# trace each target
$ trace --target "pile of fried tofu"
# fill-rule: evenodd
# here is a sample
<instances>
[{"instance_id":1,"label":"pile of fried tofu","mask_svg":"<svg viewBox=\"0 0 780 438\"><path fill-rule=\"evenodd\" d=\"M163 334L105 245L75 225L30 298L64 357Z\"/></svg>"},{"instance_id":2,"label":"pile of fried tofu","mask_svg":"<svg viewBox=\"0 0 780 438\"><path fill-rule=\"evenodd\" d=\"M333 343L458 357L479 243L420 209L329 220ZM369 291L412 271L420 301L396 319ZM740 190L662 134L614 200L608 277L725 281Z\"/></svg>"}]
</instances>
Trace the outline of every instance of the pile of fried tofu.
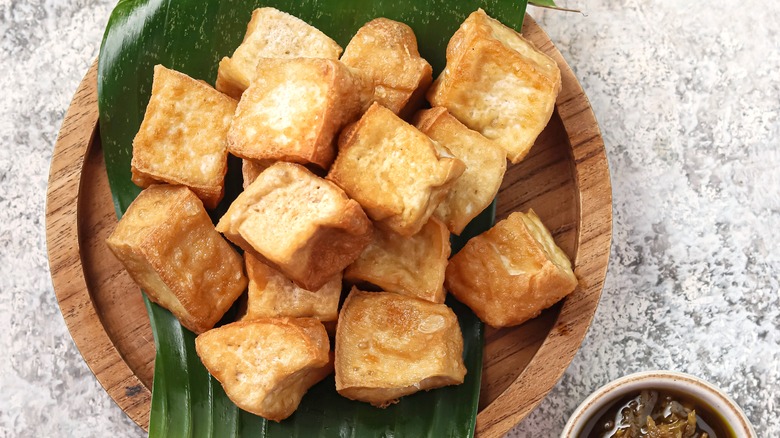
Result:
<instances>
[{"instance_id":1,"label":"pile of fried tofu","mask_svg":"<svg viewBox=\"0 0 780 438\"><path fill-rule=\"evenodd\" d=\"M151 98L133 145L132 180L144 189L130 206L107 241L110 248L151 300L171 311L185 327L197 334L196 349L203 363L238 407L277 422L293 414L307 390L335 370L336 391L346 397L384 407L413 392L457 384L464 381L463 339L455 313L444 303L447 290L472 309L483 321L498 327L522 324L575 289L577 281L567 257L533 211L513 214L470 242L450 260L450 234L458 234L495 199L508 163L522 161L551 116L561 83L557 64L512 30L478 10L466 19L448 44L446 68L434 82L430 65L420 56L411 27L382 17L363 25L344 50L333 40L302 20L272 8L255 9L242 44L219 64L216 87L160 65L155 66ZM207 212L222 202L228 154L242 158L244 189L214 226ZM241 308L237 320L215 328L233 305Z\"/></svg>"}]
</instances>

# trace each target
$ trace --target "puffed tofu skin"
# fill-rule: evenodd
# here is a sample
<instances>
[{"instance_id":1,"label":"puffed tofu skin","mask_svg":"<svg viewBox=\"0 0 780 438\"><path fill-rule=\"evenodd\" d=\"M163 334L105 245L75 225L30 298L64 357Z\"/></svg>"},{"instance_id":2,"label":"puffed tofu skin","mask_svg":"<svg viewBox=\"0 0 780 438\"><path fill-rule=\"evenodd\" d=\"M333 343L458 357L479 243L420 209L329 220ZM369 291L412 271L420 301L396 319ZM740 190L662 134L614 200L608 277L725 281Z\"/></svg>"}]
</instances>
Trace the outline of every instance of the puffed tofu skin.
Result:
<instances>
[{"instance_id":1,"label":"puffed tofu skin","mask_svg":"<svg viewBox=\"0 0 780 438\"><path fill-rule=\"evenodd\" d=\"M243 249L281 272L299 286L308 290L318 290L357 258L371 239L373 228L370 221L356 201L349 199L341 189L331 182L318 177L302 166L292 163L278 162L266 169L237 197L217 225L217 230Z\"/></svg>"},{"instance_id":2,"label":"puffed tofu skin","mask_svg":"<svg viewBox=\"0 0 780 438\"><path fill-rule=\"evenodd\" d=\"M367 402L378 407L384 407L397 402L399 398L419 391L463 383L466 372L462 357L463 351L463 339L456 316L450 308L443 304L437 304L415 298L388 292L363 292L353 288L342 308L337 327L335 355L336 389L341 395L350 399Z\"/></svg>"},{"instance_id":3,"label":"puffed tofu skin","mask_svg":"<svg viewBox=\"0 0 780 438\"><path fill-rule=\"evenodd\" d=\"M155 65L152 92L141 126L133 141L133 156L131 161L132 181L137 185L144 188L156 182L162 182L188 186L203 202L207 209L214 209L224 195L224 177L227 170L226 136L238 102L215 90L208 85L179 72Z\"/></svg>"},{"instance_id":4,"label":"puffed tofu skin","mask_svg":"<svg viewBox=\"0 0 780 438\"><path fill-rule=\"evenodd\" d=\"M154 185L141 192L128 209L107 241L108 246L125 267L133 279L146 293L151 300L171 311L185 327L196 333L201 333L212 328L221 318L246 288L247 279L244 274L242 257L216 231L200 200L186 186Z\"/></svg>"},{"instance_id":5,"label":"puffed tofu skin","mask_svg":"<svg viewBox=\"0 0 780 438\"><path fill-rule=\"evenodd\" d=\"M269 318L255 321L240 321L211 330L198 336L195 341L197 354L206 368L222 385L226 394L239 408L267 419L278 422L290 416L297 408L303 396L309 388L321 380L334 369L329 353L329 340L323 324L313 318Z\"/></svg>"},{"instance_id":6,"label":"puffed tofu skin","mask_svg":"<svg viewBox=\"0 0 780 438\"><path fill-rule=\"evenodd\" d=\"M481 320L494 327L503 327L519 325L539 315L541 311L551 306L573 291L578 283L567 256L555 243L552 236L535 213L531 210L527 213L515 212L484 233L471 239L451 260L447 268L445 283L447 289L460 301L470 307Z\"/></svg>"},{"instance_id":7,"label":"puffed tofu skin","mask_svg":"<svg viewBox=\"0 0 780 438\"><path fill-rule=\"evenodd\" d=\"M446 51L447 65L430 89L427 96L432 107L445 106L449 112L468 127L497 142L506 150L507 156L512 163L518 163L526 156L537 137L546 126L553 112L555 102L561 86L561 77L559 69L555 61L540 51L516 32L488 16L480 9L469 16L451 38Z\"/></svg>"},{"instance_id":8,"label":"puffed tofu skin","mask_svg":"<svg viewBox=\"0 0 780 438\"><path fill-rule=\"evenodd\" d=\"M410 115L421 106L426 92L432 81L432 69L429 63L420 56L415 35L408 25L384 18L377 18L362 26L346 47L341 61L347 65L356 69L372 78L374 82L374 100L404 118Z\"/></svg>"},{"instance_id":9,"label":"puffed tofu skin","mask_svg":"<svg viewBox=\"0 0 780 438\"><path fill-rule=\"evenodd\" d=\"M265 7L254 10L243 40L232 56L223 58L219 64L216 89L238 100L255 77L258 60L262 58L320 58L337 60L343 50L336 42L314 27L294 16L270 7Z\"/></svg>"},{"instance_id":10,"label":"puffed tofu skin","mask_svg":"<svg viewBox=\"0 0 780 438\"><path fill-rule=\"evenodd\" d=\"M247 312L240 320L252 320L273 317L312 317L324 322L336 321L338 317L338 308L342 287L342 276L339 272L319 289L311 291L299 287L277 270L263 263L249 253L245 253L247 276L249 280L247 304Z\"/></svg>"},{"instance_id":11,"label":"puffed tofu skin","mask_svg":"<svg viewBox=\"0 0 780 438\"><path fill-rule=\"evenodd\" d=\"M371 99L372 85L366 78L353 72L337 60L297 58L293 59L262 59L257 76L239 102L228 136L228 149L232 154L246 159L296 162L302 164L312 163L324 169L329 167L335 155L335 143L337 134L345 125L358 119Z\"/></svg>"},{"instance_id":12,"label":"puffed tofu skin","mask_svg":"<svg viewBox=\"0 0 780 438\"><path fill-rule=\"evenodd\" d=\"M339 185L351 198L357 200L377 226L407 237L419 232L447 193L454 182L465 170L463 162L453 157L450 152L401 119L391 111L375 102L356 124L347 128L339 140L339 154L330 171L327 178Z\"/></svg>"},{"instance_id":13,"label":"puffed tofu skin","mask_svg":"<svg viewBox=\"0 0 780 438\"><path fill-rule=\"evenodd\" d=\"M443 285L446 267L450 252L449 232L444 224L432 217L421 231L407 239L391 232L378 229L374 234L374 238L354 263L345 270L344 277L351 281L365 281L377 286L386 291L398 293L419 298L436 303L444 303L445 293Z\"/></svg>"},{"instance_id":14,"label":"puffed tofu skin","mask_svg":"<svg viewBox=\"0 0 780 438\"><path fill-rule=\"evenodd\" d=\"M459 235L472 219L488 207L496 196L501 185L506 169L506 155L504 150L494 142L487 139L477 132L469 129L461 123L444 108L439 107L422 111L415 116L415 124L418 129L449 150L466 165L466 170L455 182L445 198L437 207L433 216L444 222L453 234Z\"/></svg>"}]
</instances>

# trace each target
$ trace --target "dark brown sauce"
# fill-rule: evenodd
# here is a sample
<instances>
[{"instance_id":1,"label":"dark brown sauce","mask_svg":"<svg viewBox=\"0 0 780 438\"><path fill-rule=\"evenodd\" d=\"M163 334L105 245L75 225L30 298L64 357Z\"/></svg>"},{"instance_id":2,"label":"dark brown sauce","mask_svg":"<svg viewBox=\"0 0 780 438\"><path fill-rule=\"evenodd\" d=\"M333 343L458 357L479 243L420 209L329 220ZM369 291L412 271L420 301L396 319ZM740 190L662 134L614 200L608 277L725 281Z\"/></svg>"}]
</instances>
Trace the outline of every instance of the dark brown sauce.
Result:
<instances>
[{"instance_id":1,"label":"dark brown sauce","mask_svg":"<svg viewBox=\"0 0 780 438\"><path fill-rule=\"evenodd\" d=\"M665 417L668 421L682 417L680 405L687 411L695 411L696 431L691 435L683 435L692 438L737 438L732 429L726 422L722 415L704 402L688 395L674 391L668 391L644 390L645 394L639 391L610 402L593 416L589 419L578 438L640 438L648 436L645 418L649 415L655 419L660 427ZM634 423L640 417L643 427L635 427L633 433L627 433L633 418ZM672 408L674 401L680 404ZM678 435L668 434L670 438ZM679 413L674 415L673 410Z\"/></svg>"}]
</instances>

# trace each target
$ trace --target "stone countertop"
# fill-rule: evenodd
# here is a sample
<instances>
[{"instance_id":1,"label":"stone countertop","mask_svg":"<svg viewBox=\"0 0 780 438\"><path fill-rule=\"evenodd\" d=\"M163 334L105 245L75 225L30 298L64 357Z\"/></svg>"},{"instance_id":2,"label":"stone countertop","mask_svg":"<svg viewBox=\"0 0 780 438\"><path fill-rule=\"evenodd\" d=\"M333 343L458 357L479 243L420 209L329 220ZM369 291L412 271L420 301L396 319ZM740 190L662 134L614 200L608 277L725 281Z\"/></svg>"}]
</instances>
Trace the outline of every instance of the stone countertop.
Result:
<instances>
[{"instance_id":1,"label":"stone countertop","mask_svg":"<svg viewBox=\"0 0 780 438\"><path fill-rule=\"evenodd\" d=\"M529 8L571 65L590 99L602 130L611 168L614 202L614 235L609 273L598 311L582 347L560 382L538 408L508 435L512 437L557 437L569 415L589 393L611 380L642 369L669 369L691 373L722 387L745 409L760 437L780 436L780 274L780 111L780 4L760 1L650 2L635 0L571 1L562 4L585 9L585 15ZM53 143L74 90L96 55L114 0L0 0L0 90L0 292L0 319L7 324L0 334L0 386L5 394L0 403L0 437L32 436L127 437L144 435L102 389L85 364L68 333L56 301L49 276L44 233L45 192Z\"/></svg>"}]
</instances>

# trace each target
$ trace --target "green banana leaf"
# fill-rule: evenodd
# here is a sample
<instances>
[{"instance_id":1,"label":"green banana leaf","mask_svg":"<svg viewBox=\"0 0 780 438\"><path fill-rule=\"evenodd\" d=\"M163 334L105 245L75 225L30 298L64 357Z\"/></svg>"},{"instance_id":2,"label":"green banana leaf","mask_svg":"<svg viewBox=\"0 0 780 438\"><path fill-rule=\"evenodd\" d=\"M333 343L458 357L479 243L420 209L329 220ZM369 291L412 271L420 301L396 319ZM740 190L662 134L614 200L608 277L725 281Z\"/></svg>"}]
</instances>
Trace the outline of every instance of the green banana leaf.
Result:
<instances>
[{"instance_id":1,"label":"green banana leaf","mask_svg":"<svg viewBox=\"0 0 780 438\"><path fill-rule=\"evenodd\" d=\"M98 89L100 132L108 176L117 213L120 217L140 191L130 180L132 140L139 127L150 96L153 66L159 63L213 84L219 59L230 55L241 41L252 10L262 6L272 6L305 20L335 39L343 48L362 24L376 17L386 17L409 24L416 33L421 54L432 64L435 76L444 68L446 44L461 22L478 7L508 25L520 30L527 0L445 1L385 0L370 1L350 0L250 1L242 0L120 0L109 20L99 56ZM371 436L394 437L457 437L474 436L482 366L483 326L469 309L451 298L447 302L457 313L464 337L464 358L468 372L464 384L411 395L384 410L338 396L332 376L316 385L307 393L295 414L281 423L270 422L240 410L228 399L219 383L205 370L195 352L194 334L183 328L169 312L153 303L146 301L157 350L149 431L149 437L356 437ZM230 158L225 199L212 214L217 220L241 189L240 161ZM494 223L495 203L473 221L460 238L453 238L453 253L461 248L468 238L485 230Z\"/></svg>"},{"instance_id":2,"label":"green banana leaf","mask_svg":"<svg viewBox=\"0 0 780 438\"><path fill-rule=\"evenodd\" d=\"M556 8L558 7L554 1L555 0L529 0L529 3L535 6L552 8Z\"/></svg>"},{"instance_id":3,"label":"green banana leaf","mask_svg":"<svg viewBox=\"0 0 780 438\"><path fill-rule=\"evenodd\" d=\"M559 7L554 0L528 0L528 3L534 6L561 11L572 12L582 12L580 10Z\"/></svg>"}]
</instances>

